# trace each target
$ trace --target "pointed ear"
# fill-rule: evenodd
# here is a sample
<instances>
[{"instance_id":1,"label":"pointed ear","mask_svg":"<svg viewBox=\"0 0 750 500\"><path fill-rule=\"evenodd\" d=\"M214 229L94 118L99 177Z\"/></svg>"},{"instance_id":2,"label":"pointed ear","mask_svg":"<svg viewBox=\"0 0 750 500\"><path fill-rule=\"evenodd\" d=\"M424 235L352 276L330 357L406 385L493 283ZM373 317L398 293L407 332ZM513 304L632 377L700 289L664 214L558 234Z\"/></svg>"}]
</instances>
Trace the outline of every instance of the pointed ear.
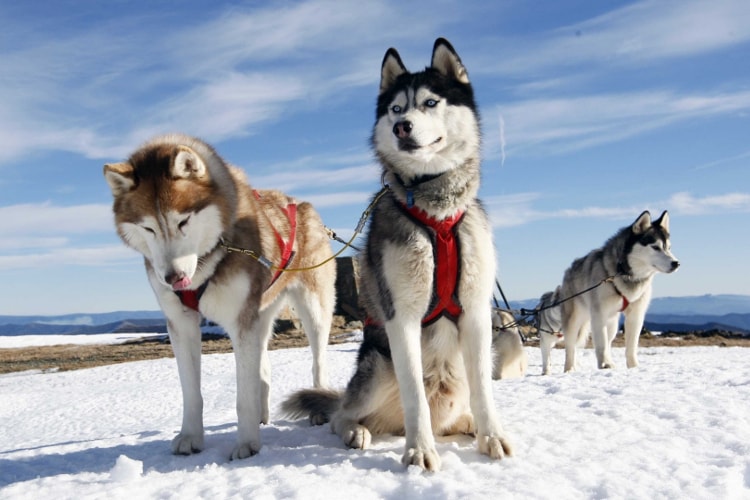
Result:
<instances>
[{"instance_id":1,"label":"pointed ear","mask_svg":"<svg viewBox=\"0 0 750 500\"><path fill-rule=\"evenodd\" d=\"M397 51L393 48L389 48L384 57L381 68L380 94L386 91L395 81L400 75L407 72L407 70L402 61Z\"/></svg>"},{"instance_id":2,"label":"pointed ear","mask_svg":"<svg viewBox=\"0 0 750 500\"><path fill-rule=\"evenodd\" d=\"M656 226L662 227L661 228L667 233L669 233L669 215L667 211L665 210L657 220L652 223Z\"/></svg>"},{"instance_id":3,"label":"pointed ear","mask_svg":"<svg viewBox=\"0 0 750 500\"><path fill-rule=\"evenodd\" d=\"M198 154L190 148L185 146L177 146L177 152L172 163L170 172L174 178L200 178L205 176L207 172L207 168L205 164Z\"/></svg>"},{"instance_id":4,"label":"pointed ear","mask_svg":"<svg viewBox=\"0 0 750 500\"><path fill-rule=\"evenodd\" d=\"M103 170L105 178L110 187L112 194L116 197L128 192L135 187L134 168L128 163L116 163L114 164L105 164Z\"/></svg>"},{"instance_id":5,"label":"pointed ear","mask_svg":"<svg viewBox=\"0 0 750 500\"><path fill-rule=\"evenodd\" d=\"M649 211L644 211L636 220L632 225L632 229L633 233L638 234L642 234L646 232L651 226L651 217Z\"/></svg>"},{"instance_id":6,"label":"pointed ear","mask_svg":"<svg viewBox=\"0 0 750 500\"><path fill-rule=\"evenodd\" d=\"M445 38L438 38L435 42L433 50L432 61L432 67L441 73L462 83L469 84L468 74L458 55L450 43Z\"/></svg>"}]
</instances>

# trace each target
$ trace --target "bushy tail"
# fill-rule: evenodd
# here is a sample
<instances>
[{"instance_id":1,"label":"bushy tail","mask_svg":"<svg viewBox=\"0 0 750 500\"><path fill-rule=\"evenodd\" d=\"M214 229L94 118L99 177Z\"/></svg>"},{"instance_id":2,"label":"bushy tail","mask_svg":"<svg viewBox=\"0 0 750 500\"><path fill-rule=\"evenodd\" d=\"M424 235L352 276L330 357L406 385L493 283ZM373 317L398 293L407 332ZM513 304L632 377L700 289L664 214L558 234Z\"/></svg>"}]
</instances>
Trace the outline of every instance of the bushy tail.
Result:
<instances>
[{"instance_id":1,"label":"bushy tail","mask_svg":"<svg viewBox=\"0 0 750 500\"><path fill-rule=\"evenodd\" d=\"M296 392L283 401L281 408L282 416L287 418L298 419L308 417L312 425L321 425L329 421L331 416L339 407L342 396L341 392L328 389L304 389Z\"/></svg>"}]
</instances>

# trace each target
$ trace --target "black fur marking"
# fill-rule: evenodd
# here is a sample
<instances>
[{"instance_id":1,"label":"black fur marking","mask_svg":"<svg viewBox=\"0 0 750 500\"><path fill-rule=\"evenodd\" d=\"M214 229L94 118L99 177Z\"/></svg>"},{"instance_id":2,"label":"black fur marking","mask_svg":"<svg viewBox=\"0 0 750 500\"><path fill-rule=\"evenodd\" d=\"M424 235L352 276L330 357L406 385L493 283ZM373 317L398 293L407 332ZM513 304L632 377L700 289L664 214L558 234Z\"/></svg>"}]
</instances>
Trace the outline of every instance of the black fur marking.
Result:
<instances>
[{"instance_id":1,"label":"black fur marking","mask_svg":"<svg viewBox=\"0 0 750 500\"><path fill-rule=\"evenodd\" d=\"M366 324L364 328L364 337L358 353L357 364L361 364L366 357L372 352L376 352L387 359L391 359L391 353L387 336L384 326L376 324Z\"/></svg>"},{"instance_id":2,"label":"black fur marking","mask_svg":"<svg viewBox=\"0 0 750 500\"><path fill-rule=\"evenodd\" d=\"M446 100L448 104L468 107L476 113L477 109L471 84L465 84L443 74L434 68L428 67L423 72L412 73L408 72L398 76L392 86L378 96L376 111L376 121L382 116L386 115L392 102L397 94L410 88L416 89L424 87Z\"/></svg>"}]
</instances>

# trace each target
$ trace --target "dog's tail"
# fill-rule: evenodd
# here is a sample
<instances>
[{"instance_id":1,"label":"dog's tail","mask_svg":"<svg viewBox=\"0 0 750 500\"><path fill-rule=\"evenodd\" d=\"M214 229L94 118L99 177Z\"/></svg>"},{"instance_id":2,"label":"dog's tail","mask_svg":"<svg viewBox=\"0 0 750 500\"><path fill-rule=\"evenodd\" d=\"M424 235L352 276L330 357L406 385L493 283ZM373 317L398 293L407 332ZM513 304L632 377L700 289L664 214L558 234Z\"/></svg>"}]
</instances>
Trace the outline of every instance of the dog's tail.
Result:
<instances>
[{"instance_id":1,"label":"dog's tail","mask_svg":"<svg viewBox=\"0 0 750 500\"><path fill-rule=\"evenodd\" d=\"M332 415L339 407L342 396L342 392L328 389L304 389L296 392L283 401L281 408L282 416L287 418L298 419L308 417L312 425L321 425L329 421Z\"/></svg>"}]
</instances>

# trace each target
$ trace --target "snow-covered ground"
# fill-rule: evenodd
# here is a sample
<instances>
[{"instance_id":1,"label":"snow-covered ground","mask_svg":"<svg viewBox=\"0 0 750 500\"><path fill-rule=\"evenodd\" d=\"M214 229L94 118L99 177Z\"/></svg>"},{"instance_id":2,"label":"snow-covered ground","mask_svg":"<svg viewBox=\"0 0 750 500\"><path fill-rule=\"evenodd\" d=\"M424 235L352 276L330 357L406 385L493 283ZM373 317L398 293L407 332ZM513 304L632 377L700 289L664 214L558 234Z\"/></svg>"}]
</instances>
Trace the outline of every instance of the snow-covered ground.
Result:
<instances>
[{"instance_id":1,"label":"snow-covered ground","mask_svg":"<svg viewBox=\"0 0 750 500\"><path fill-rule=\"evenodd\" d=\"M93 344L112 344L123 343L133 339L149 337L166 337L166 334L151 333L119 333L117 334L88 334L66 335L26 335L6 336L0 335L0 348L8 348L31 347L74 344L76 345Z\"/></svg>"},{"instance_id":2,"label":"snow-covered ground","mask_svg":"<svg viewBox=\"0 0 750 500\"><path fill-rule=\"evenodd\" d=\"M174 359L126 363L71 372L43 373L26 372L0 376L0 499L41 498L105 498L109 500L141 498L298 498L302 499L441 498L539 498L570 499L593 498L653 499L658 498L750 498L750 351L742 348L685 347L640 349L641 368L595 371L592 350L584 351L580 372L562 375L563 351L553 351L554 375L542 378L539 349L529 347L530 373L525 379L494 381L495 400L515 448L515 457L496 462L478 454L473 441L465 436L439 440L438 447L444 467L438 473L426 473L400 465L403 437L378 437L369 451L348 450L327 426L312 428L305 423L275 419L261 430L264 446L257 456L241 461L228 461L235 438L234 362L231 354L203 356L203 377L206 450L193 456L172 456L169 445L181 422L181 398ZM272 408L288 393L311 383L309 350L289 349L270 352L273 369ZM343 387L352 371L358 344L352 343L329 347L329 361L334 385ZM615 360L624 363L624 351L615 348Z\"/></svg>"}]
</instances>

